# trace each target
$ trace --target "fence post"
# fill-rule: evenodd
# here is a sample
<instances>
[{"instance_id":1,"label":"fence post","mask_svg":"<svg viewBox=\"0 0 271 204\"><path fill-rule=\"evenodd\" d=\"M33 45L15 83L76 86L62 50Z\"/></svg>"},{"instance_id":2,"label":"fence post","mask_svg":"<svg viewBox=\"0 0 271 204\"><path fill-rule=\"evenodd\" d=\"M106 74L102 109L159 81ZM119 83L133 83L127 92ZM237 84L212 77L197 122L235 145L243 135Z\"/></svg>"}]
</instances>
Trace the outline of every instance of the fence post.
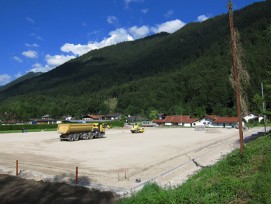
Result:
<instances>
[{"instance_id":1,"label":"fence post","mask_svg":"<svg viewBox=\"0 0 271 204\"><path fill-rule=\"evenodd\" d=\"M16 176L18 176L18 160L16 160Z\"/></svg>"},{"instance_id":2,"label":"fence post","mask_svg":"<svg viewBox=\"0 0 271 204\"><path fill-rule=\"evenodd\" d=\"M78 183L78 167L76 167L76 173L75 184L77 187Z\"/></svg>"}]
</instances>

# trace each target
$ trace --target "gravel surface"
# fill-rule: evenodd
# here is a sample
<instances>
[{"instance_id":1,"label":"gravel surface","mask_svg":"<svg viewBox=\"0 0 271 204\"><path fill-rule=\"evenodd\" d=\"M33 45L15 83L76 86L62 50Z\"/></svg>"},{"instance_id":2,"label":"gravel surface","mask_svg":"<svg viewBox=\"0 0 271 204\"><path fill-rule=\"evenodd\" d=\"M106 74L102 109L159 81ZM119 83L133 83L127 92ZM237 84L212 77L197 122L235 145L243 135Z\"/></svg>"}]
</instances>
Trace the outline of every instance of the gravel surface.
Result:
<instances>
[{"instance_id":1,"label":"gravel surface","mask_svg":"<svg viewBox=\"0 0 271 204\"><path fill-rule=\"evenodd\" d=\"M188 176L205 166L212 165L224 155L239 147L239 137L237 129L217 128L210 128L203 131L197 131L193 128L166 128L157 127L153 128L145 128L145 133L133 134L127 129L111 129L107 130L105 138L71 142L59 140L59 134L55 132L24 133L4 134L0 134L0 173L4 174L15 175L15 161L19 160L19 177L40 181L63 182L74 185L75 181L75 170L77 166L79 170L79 185L83 185L87 187L99 189L103 191L112 191L121 195L130 193L139 190L146 182L153 181L157 182L160 186L177 186L186 180ZM251 129L243 133L245 137L254 133L256 134L261 129Z\"/></svg>"}]
</instances>

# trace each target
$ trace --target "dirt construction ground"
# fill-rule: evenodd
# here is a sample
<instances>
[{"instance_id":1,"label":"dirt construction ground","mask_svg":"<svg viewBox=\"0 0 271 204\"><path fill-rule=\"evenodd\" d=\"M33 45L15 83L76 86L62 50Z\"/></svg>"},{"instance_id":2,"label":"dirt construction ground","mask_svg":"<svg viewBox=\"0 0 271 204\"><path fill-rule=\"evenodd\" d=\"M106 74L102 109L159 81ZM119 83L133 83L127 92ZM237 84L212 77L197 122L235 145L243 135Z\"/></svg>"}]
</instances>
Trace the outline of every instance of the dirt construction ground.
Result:
<instances>
[{"instance_id":1,"label":"dirt construction ground","mask_svg":"<svg viewBox=\"0 0 271 204\"><path fill-rule=\"evenodd\" d=\"M210 128L203 131L197 131L193 128L145 128L145 133L139 134L133 134L127 129L111 129L107 130L105 138L89 140L84 140L72 142L60 141L58 132L19 133L13 134L0 134L0 174L6 174L15 175L16 170L15 165L17 159L19 164L19 177L47 181L66 182L74 185L75 179L75 170L78 166L79 184L107 191L109 190L119 194L124 194L133 192L142 188L145 183L153 180L162 186L175 186L185 181L189 175L200 169L201 167L214 164L221 156L231 151L239 146L239 135L237 129L217 128ZM258 129L250 129L244 132L244 137L256 134L264 129L256 128Z\"/></svg>"}]
</instances>

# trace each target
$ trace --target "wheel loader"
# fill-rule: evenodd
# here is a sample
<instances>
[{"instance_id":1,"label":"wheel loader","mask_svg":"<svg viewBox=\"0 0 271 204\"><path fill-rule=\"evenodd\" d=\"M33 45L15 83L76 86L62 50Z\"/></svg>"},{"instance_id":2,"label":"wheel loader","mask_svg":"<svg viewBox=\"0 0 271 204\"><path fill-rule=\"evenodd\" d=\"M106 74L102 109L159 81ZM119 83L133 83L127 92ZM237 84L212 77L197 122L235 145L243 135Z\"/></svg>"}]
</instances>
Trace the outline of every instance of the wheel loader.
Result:
<instances>
[{"instance_id":1,"label":"wheel loader","mask_svg":"<svg viewBox=\"0 0 271 204\"><path fill-rule=\"evenodd\" d=\"M143 133L144 132L144 128L142 127L140 127L140 125L136 123L136 124L133 125L130 131L133 133Z\"/></svg>"},{"instance_id":2,"label":"wheel loader","mask_svg":"<svg viewBox=\"0 0 271 204\"><path fill-rule=\"evenodd\" d=\"M59 124L57 130L58 133L61 134L60 137L60 141L64 141L65 140L69 141L86 140L97 138L101 138L104 137L105 133L105 125L101 123L92 123L86 124L88 123L84 124Z\"/></svg>"}]
</instances>

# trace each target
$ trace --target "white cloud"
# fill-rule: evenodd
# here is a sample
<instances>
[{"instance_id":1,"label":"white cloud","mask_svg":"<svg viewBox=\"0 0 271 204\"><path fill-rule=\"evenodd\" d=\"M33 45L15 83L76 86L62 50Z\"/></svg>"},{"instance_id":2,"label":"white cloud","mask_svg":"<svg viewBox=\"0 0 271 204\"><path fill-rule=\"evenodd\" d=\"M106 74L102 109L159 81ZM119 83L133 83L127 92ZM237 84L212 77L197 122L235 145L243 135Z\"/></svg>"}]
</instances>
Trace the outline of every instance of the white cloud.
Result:
<instances>
[{"instance_id":1,"label":"white cloud","mask_svg":"<svg viewBox=\"0 0 271 204\"><path fill-rule=\"evenodd\" d=\"M70 43L66 43L61 47L61 51L66 52L70 52L76 55L82 55L86 53L91 50L97 49L99 48L95 45L96 43L96 42L94 43L90 43L86 45L78 44L77 45Z\"/></svg>"},{"instance_id":2,"label":"white cloud","mask_svg":"<svg viewBox=\"0 0 271 204\"><path fill-rule=\"evenodd\" d=\"M144 0L123 0L124 4L125 4L125 8L128 9L129 8L129 4L132 3L137 3L144 2Z\"/></svg>"},{"instance_id":3,"label":"white cloud","mask_svg":"<svg viewBox=\"0 0 271 204\"><path fill-rule=\"evenodd\" d=\"M176 20L169 21L161 24L154 27L150 27L145 25L140 27L135 26L131 27L128 29L120 28L110 32L108 38L106 38L99 42L95 41L96 42L90 42L87 44L80 44L66 43L60 48L62 52L72 53L77 56L79 55L79 56L84 54L92 50L102 48L111 45L126 41L132 41L132 40L144 37L152 33L159 33L163 31L165 32L172 33L179 29L185 25L185 23L180 20L176 19Z\"/></svg>"},{"instance_id":4,"label":"white cloud","mask_svg":"<svg viewBox=\"0 0 271 204\"><path fill-rule=\"evenodd\" d=\"M72 55L51 55L47 54L45 58L46 62L45 66L39 63L33 64L31 69L27 72L33 71L31 72L47 72L64 63L76 57Z\"/></svg>"},{"instance_id":5,"label":"white cloud","mask_svg":"<svg viewBox=\"0 0 271 204\"><path fill-rule=\"evenodd\" d=\"M39 40L43 41L44 39L42 37L35 33L30 33L30 36L38 40Z\"/></svg>"},{"instance_id":6,"label":"white cloud","mask_svg":"<svg viewBox=\"0 0 271 204\"><path fill-rule=\"evenodd\" d=\"M30 71L35 72L47 72L52 69L54 68L47 66L49 65L44 65L44 66L38 63L34 64L33 63L31 70L27 71L30 72Z\"/></svg>"},{"instance_id":7,"label":"white cloud","mask_svg":"<svg viewBox=\"0 0 271 204\"><path fill-rule=\"evenodd\" d=\"M72 55L54 55L52 56L48 54L46 56L47 65L50 67L53 67L54 68L76 57Z\"/></svg>"},{"instance_id":8,"label":"white cloud","mask_svg":"<svg viewBox=\"0 0 271 204\"><path fill-rule=\"evenodd\" d=\"M144 8L146 9L142 9L141 12L144 14L148 13L148 9Z\"/></svg>"},{"instance_id":9,"label":"white cloud","mask_svg":"<svg viewBox=\"0 0 271 204\"><path fill-rule=\"evenodd\" d=\"M125 4L128 4L133 2L137 3L138 2L144 2L144 0L123 0Z\"/></svg>"},{"instance_id":10,"label":"white cloud","mask_svg":"<svg viewBox=\"0 0 271 204\"><path fill-rule=\"evenodd\" d=\"M118 18L115 16L108 16L107 18L107 22L110 24L118 24Z\"/></svg>"},{"instance_id":11,"label":"white cloud","mask_svg":"<svg viewBox=\"0 0 271 204\"><path fill-rule=\"evenodd\" d=\"M0 85L4 85L10 82L11 81L11 77L7 74L1 74L0 77Z\"/></svg>"},{"instance_id":12,"label":"white cloud","mask_svg":"<svg viewBox=\"0 0 271 204\"><path fill-rule=\"evenodd\" d=\"M145 26L137 27L138 26L134 26L130 28L129 31L133 37L134 38L136 39L141 38L147 36L150 32L150 31L149 27Z\"/></svg>"},{"instance_id":13,"label":"white cloud","mask_svg":"<svg viewBox=\"0 0 271 204\"><path fill-rule=\"evenodd\" d=\"M19 73L15 74L15 77L18 78L24 75L21 74L21 72L17 72Z\"/></svg>"},{"instance_id":14,"label":"white cloud","mask_svg":"<svg viewBox=\"0 0 271 204\"><path fill-rule=\"evenodd\" d=\"M25 46L28 47L35 48L39 47L39 45L35 43L31 44L27 43L25 43Z\"/></svg>"},{"instance_id":15,"label":"white cloud","mask_svg":"<svg viewBox=\"0 0 271 204\"><path fill-rule=\"evenodd\" d=\"M171 10L167 11L167 12L164 16L167 18L171 17L173 15L174 11L172 10Z\"/></svg>"},{"instance_id":16,"label":"white cloud","mask_svg":"<svg viewBox=\"0 0 271 204\"><path fill-rule=\"evenodd\" d=\"M26 17L26 19L29 23L34 24L35 24L35 22L32 18L28 17Z\"/></svg>"},{"instance_id":17,"label":"white cloud","mask_svg":"<svg viewBox=\"0 0 271 204\"><path fill-rule=\"evenodd\" d=\"M17 56L13 56L13 59L18 62L22 63L24 61L22 59Z\"/></svg>"},{"instance_id":18,"label":"white cloud","mask_svg":"<svg viewBox=\"0 0 271 204\"><path fill-rule=\"evenodd\" d=\"M61 48L61 51L66 52L70 52L76 55L82 55L92 50L101 48L107 46L119 43L120 42L126 41L130 41L134 40L132 36L123 28L122 28L109 32L110 37L106 38L100 42L91 42L86 45L77 44L77 45L69 43L64 44Z\"/></svg>"},{"instance_id":19,"label":"white cloud","mask_svg":"<svg viewBox=\"0 0 271 204\"><path fill-rule=\"evenodd\" d=\"M37 52L32 50L30 50L22 52L22 55L28 58L37 58L38 57L38 53Z\"/></svg>"},{"instance_id":20,"label":"white cloud","mask_svg":"<svg viewBox=\"0 0 271 204\"><path fill-rule=\"evenodd\" d=\"M157 27L153 27L152 30L155 33L165 32L172 33L183 27L185 24L185 23L178 19L170 21L169 21L156 26Z\"/></svg>"},{"instance_id":21,"label":"white cloud","mask_svg":"<svg viewBox=\"0 0 271 204\"><path fill-rule=\"evenodd\" d=\"M208 19L209 18L205 15L201 15L197 17L197 21L202 22Z\"/></svg>"},{"instance_id":22,"label":"white cloud","mask_svg":"<svg viewBox=\"0 0 271 204\"><path fill-rule=\"evenodd\" d=\"M100 41L89 42L88 44L78 44L66 43L59 49L63 52L72 53L72 55L62 55L64 54L57 55L53 55L47 54L45 58L46 62L45 65L38 63L34 64L30 70L34 72L45 72L49 71L71 59L84 54L92 50L101 48L122 42L127 41L131 41L135 39L141 38L153 33L158 33L164 31L170 33L172 33L185 25L185 23L180 20L176 19L176 20L169 21L161 24L154 27L144 25L140 27L136 26L133 26L129 28L120 28L112 31L108 34L109 36Z\"/></svg>"}]
</instances>

